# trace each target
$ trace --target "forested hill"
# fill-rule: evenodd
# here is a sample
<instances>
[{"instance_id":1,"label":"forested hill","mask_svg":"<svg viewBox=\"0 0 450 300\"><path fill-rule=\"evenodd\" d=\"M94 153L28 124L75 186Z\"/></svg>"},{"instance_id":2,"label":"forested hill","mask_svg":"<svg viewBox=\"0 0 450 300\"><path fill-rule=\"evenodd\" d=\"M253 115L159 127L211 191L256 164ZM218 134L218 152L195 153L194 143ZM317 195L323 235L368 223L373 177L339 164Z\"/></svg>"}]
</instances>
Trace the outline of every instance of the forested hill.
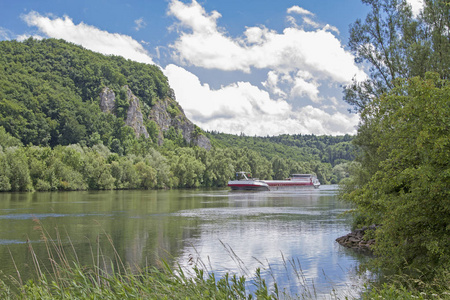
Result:
<instances>
[{"instance_id":1,"label":"forested hill","mask_svg":"<svg viewBox=\"0 0 450 300\"><path fill-rule=\"evenodd\" d=\"M329 136L303 135L299 134L295 135L283 135L268 137L256 137L246 136L242 134L240 136L214 132L208 132L208 136L217 143L218 147L234 147L247 148L256 151L266 158L270 160L277 156L284 159L291 159L295 161L319 161L323 163L330 163L333 167L339 164L346 163L354 160L356 150L351 141L353 137L349 135L339 136Z\"/></svg>"},{"instance_id":2,"label":"forested hill","mask_svg":"<svg viewBox=\"0 0 450 300\"><path fill-rule=\"evenodd\" d=\"M61 40L50 39L40 40L29 39L23 42L11 41L0 41L0 124L6 131L26 145L50 146L76 144L91 146L101 142L116 153L123 154L136 138L143 136L153 144L162 144L166 137L180 144L196 144L206 148L211 146L200 130L189 121L176 101L167 79L157 66L134 62L117 56L105 56Z\"/></svg>"},{"instance_id":3,"label":"forested hill","mask_svg":"<svg viewBox=\"0 0 450 300\"><path fill-rule=\"evenodd\" d=\"M40 191L101 189L224 187L237 171L246 171L261 179L283 179L293 173L315 173L322 184L336 183L347 176L354 154L350 136L338 137L306 135L282 136L261 138L204 132L186 118L171 89L166 78L157 66L134 62L121 57L101 55L61 40L50 39L40 40L29 39L23 42L11 41L0 41L0 191Z\"/></svg>"}]
</instances>

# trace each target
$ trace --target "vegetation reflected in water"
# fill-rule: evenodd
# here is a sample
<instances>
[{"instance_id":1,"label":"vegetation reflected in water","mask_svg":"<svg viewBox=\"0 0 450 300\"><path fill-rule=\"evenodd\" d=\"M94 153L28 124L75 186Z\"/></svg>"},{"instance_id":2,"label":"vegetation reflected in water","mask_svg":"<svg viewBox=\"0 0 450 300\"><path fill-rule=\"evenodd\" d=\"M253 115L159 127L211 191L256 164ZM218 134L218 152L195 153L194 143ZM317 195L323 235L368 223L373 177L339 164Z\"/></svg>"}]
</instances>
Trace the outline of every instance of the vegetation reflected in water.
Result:
<instances>
[{"instance_id":1,"label":"vegetation reflected in water","mask_svg":"<svg viewBox=\"0 0 450 300\"><path fill-rule=\"evenodd\" d=\"M188 268L193 261L203 261L209 270L220 276L228 272L249 276L254 275L257 268L261 268L261 275L269 283L276 282L291 294L297 294L302 285L293 278L300 269L307 284L314 284L317 294L328 294L334 289L347 294L351 288L355 269L361 257L342 248L334 242L335 238L348 232L351 224L341 215L348 207L337 201L335 186L324 186L319 190L292 192L233 193L226 190L126 191L122 191L0 194L0 258L4 274L15 274L11 252L21 274L29 274L33 267L31 254L26 244L28 240L38 258L47 258L46 248L36 227L41 223L52 237L60 237L65 248L74 247L81 265L92 264L94 253L100 252L105 257L114 258L115 250L123 262L133 268L157 264L162 261Z\"/></svg>"}]
</instances>

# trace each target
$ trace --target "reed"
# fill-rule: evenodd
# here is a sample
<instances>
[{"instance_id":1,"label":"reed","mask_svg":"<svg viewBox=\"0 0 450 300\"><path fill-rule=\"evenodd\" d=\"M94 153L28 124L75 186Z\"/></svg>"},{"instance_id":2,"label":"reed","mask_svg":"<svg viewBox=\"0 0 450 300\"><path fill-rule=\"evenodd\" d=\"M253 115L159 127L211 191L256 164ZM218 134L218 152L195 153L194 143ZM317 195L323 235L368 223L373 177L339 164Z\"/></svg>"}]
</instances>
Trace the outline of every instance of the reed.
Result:
<instances>
[{"instance_id":1,"label":"reed","mask_svg":"<svg viewBox=\"0 0 450 300\"><path fill-rule=\"evenodd\" d=\"M248 283L245 276L226 274L221 278L216 278L214 273L207 271L206 265L202 262L197 262L191 270L180 266L173 268L165 261L161 261L158 267L131 268L125 265L115 249L111 238L105 233L111 246L114 250L114 258L107 258L103 255L98 238L96 247L91 247L92 265L88 266L82 266L79 261L74 246L68 236L69 247L63 247L63 241L58 230L55 238L51 237L42 225L39 220L34 220L36 224L35 228L41 232L41 236L46 248L46 258L41 258L37 256L32 244L28 242L28 249L31 255L33 264L33 278L24 282L18 268L16 266L16 276L4 276L0 281L0 299L166 299L279 299L277 292L271 291L262 277L259 268L256 272L253 282L255 289L251 294L248 289ZM14 263L14 258L11 253L11 258Z\"/></svg>"},{"instance_id":2,"label":"reed","mask_svg":"<svg viewBox=\"0 0 450 300\"><path fill-rule=\"evenodd\" d=\"M269 263L263 264L252 273L246 267L242 261L227 244L222 243L244 275L240 276L227 273L220 278L216 278L203 261L192 259L193 268L172 267L165 261L161 261L157 267L131 267L124 264L114 246L111 237L104 232L114 253L113 258L107 258L101 250L99 237L91 249L92 264L85 266L81 265L72 241L66 232L69 247L63 240L57 229L56 238L52 238L39 221L35 220L36 224L35 228L41 232L41 238L45 244L46 258L38 257L31 243L27 243L33 262L33 279L25 280L16 266L16 275L2 276L0 280L0 299L323 299L353 299L352 295L339 295L333 290L330 295L318 295L313 283L308 281L304 274L299 259L286 260L281 252L289 284L302 287L299 294L291 295L288 291L279 288ZM424 292L423 288L419 290L405 284L408 280L394 281L378 287L372 286L361 295L361 299L450 299L449 287L439 290L435 287L444 287L450 278L447 272L447 276ZM268 284L262 275L262 270L272 275L272 283ZM15 266L14 258L11 253L11 258Z\"/></svg>"}]
</instances>

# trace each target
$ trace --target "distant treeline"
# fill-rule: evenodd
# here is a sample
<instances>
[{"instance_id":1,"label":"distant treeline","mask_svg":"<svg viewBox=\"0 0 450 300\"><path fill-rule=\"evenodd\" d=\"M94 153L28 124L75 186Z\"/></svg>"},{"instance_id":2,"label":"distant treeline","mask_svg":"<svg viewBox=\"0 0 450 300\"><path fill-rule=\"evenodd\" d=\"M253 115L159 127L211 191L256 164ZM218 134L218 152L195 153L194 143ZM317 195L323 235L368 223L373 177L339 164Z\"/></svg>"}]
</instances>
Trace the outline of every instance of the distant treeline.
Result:
<instances>
[{"instance_id":1,"label":"distant treeline","mask_svg":"<svg viewBox=\"0 0 450 300\"><path fill-rule=\"evenodd\" d=\"M246 136L242 134L238 136L229 134L220 133L213 131L208 133L211 138L217 141L219 145L230 147L247 147L258 152L269 160L277 156L286 159L292 159L298 161L319 161L323 163L329 163L333 167L339 164L346 163L355 159L356 151L355 145L351 142L353 137L349 135L339 136L330 136L324 135L320 136L314 135L303 135L299 134L293 135L289 135L285 134L277 136L257 137Z\"/></svg>"},{"instance_id":2,"label":"distant treeline","mask_svg":"<svg viewBox=\"0 0 450 300\"><path fill-rule=\"evenodd\" d=\"M316 173L322 184L335 183L347 176L348 163L339 164L332 168L331 164L313 160L296 160L275 155L270 160L249 147L215 147L210 151L197 147L174 147L173 142L157 149L149 146L144 139L137 140L127 155L120 155L113 152L100 142L92 147L75 144L66 146L46 147L29 145L25 146L0 126L0 191L43 191L101 189L145 189L211 187L224 187L229 179L233 178L235 171L240 170L251 172L253 176L263 179L283 179L291 173Z\"/></svg>"}]
</instances>

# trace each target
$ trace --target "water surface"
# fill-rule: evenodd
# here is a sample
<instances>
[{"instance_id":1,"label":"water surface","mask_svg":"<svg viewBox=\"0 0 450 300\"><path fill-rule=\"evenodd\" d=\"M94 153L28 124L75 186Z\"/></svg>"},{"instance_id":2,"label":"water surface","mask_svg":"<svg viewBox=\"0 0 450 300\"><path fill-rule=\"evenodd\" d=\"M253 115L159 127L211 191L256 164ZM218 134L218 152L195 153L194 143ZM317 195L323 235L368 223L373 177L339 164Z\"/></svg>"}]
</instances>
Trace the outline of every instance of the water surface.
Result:
<instances>
[{"instance_id":1,"label":"water surface","mask_svg":"<svg viewBox=\"0 0 450 300\"><path fill-rule=\"evenodd\" d=\"M112 244L123 261L133 267L158 264L163 259L171 264L189 268L195 263L201 264L217 275L232 272L252 278L258 267L269 285L276 281L281 289L293 295L309 293L321 298L356 296L360 282L355 270L364 257L350 250L341 247L334 240L350 231L350 221L342 214L350 208L336 200L336 186L323 186L318 190L309 190L278 192L232 192L228 190L123 191L35 193L0 193L0 268L4 274L16 274L10 251L22 275L31 274L34 268L31 260L30 246L45 266L47 257L45 243L42 238L43 229L54 240L61 240L68 253L76 252L76 256L68 255L74 260L78 259L82 264L91 264L100 257L115 257Z\"/></svg>"}]
</instances>

